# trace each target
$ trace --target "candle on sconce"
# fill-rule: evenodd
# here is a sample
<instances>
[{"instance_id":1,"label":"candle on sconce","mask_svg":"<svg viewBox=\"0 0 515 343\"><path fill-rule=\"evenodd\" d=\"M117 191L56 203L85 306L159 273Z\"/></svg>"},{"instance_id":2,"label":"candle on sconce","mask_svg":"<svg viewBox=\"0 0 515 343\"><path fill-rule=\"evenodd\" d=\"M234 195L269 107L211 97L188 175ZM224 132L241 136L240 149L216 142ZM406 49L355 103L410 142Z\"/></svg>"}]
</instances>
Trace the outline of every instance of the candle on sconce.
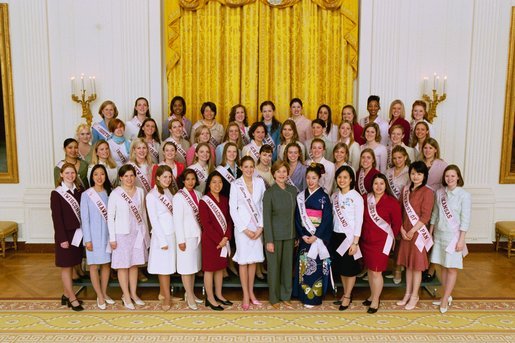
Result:
<instances>
[{"instance_id":1,"label":"candle on sconce","mask_svg":"<svg viewBox=\"0 0 515 343\"><path fill-rule=\"evenodd\" d=\"M433 89L436 89L436 78L437 76L436 71L433 75Z\"/></svg>"},{"instance_id":2,"label":"candle on sconce","mask_svg":"<svg viewBox=\"0 0 515 343\"><path fill-rule=\"evenodd\" d=\"M84 80L84 73L82 73L81 76L81 91L82 93L85 89Z\"/></svg>"},{"instance_id":3,"label":"candle on sconce","mask_svg":"<svg viewBox=\"0 0 515 343\"><path fill-rule=\"evenodd\" d=\"M446 90L447 76L444 76L443 85L443 94L446 94Z\"/></svg>"},{"instance_id":4,"label":"candle on sconce","mask_svg":"<svg viewBox=\"0 0 515 343\"><path fill-rule=\"evenodd\" d=\"M94 75L92 78L93 92L93 94L96 94L96 78Z\"/></svg>"},{"instance_id":5,"label":"candle on sconce","mask_svg":"<svg viewBox=\"0 0 515 343\"><path fill-rule=\"evenodd\" d=\"M428 90L428 77L424 77L423 80L423 93L426 94L427 94Z\"/></svg>"},{"instance_id":6,"label":"candle on sconce","mask_svg":"<svg viewBox=\"0 0 515 343\"><path fill-rule=\"evenodd\" d=\"M94 90L93 79L90 75L89 80L91 91L93 94L94 92L93 88Z\"/></svg>"},{"instance_id":7,"label":"candle on sconce","mask_svg":"<svg viewBox=\"0 0 515 343\"><path fill-rule=\"evenodd\" d=\"M439 80L440 80L439 76L437 76L436 79L435 89L437 92L438 93Z\"/></svg>"},{"instance_id":8,"label":"candle on sconce","mask_svg":"<svg viewBox=\"0 0 515 343\"><path fill-rule=\"evenodd\" d=\"M71 83L71 94L74 95L75 93L75 89L74 85L75 81L75 77L71 77L70 79Z\"/></svg>"}]
</instances>

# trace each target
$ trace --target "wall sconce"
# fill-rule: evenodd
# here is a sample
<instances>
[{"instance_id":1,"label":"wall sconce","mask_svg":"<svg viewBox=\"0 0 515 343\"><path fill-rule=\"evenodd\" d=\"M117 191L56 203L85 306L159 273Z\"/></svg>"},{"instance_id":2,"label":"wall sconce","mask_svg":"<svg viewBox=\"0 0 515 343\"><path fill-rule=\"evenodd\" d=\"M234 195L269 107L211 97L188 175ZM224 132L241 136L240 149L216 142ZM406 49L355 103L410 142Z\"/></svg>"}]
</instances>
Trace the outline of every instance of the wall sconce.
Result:
<instances>
[{"instance_id":1,"label":"wall sconce","mask_svg":"<svg viewBox=\"0 0 515 343\"><path fill-rule=\"evenodd\" d=\"M431 124L436 116L437 117L436 109L439 103L443 102L446 98L446 90L447 76L444 75L443 82L442 92L440 96L438 92L439 90L440 78L435 72L433 75L433 80L432 97L428 93L428 83L429 81L427 76L423 78L424 83L423 86L423 92L422 99L428 103L428 117L427 119Z\"/></svg>"},{"instance_id":2,"label":"wall sconce","mask_svg":"<svg viewBox=\"0 0 515 343\"><path fill-rule=\"evenodd\" d=\"M90 108L90 103L96 99L96 91L95 76L89 76L89 91L92 94L86 97L88 83L83 72L80 77L80 86L79 95L77 95L76 82L76 77L70 77L71 85L71 97L74 102L81 104L82 110L82 118L85 118L87 125L91 127L92 119L92 114Z\"/></svg>"}]
</instances>

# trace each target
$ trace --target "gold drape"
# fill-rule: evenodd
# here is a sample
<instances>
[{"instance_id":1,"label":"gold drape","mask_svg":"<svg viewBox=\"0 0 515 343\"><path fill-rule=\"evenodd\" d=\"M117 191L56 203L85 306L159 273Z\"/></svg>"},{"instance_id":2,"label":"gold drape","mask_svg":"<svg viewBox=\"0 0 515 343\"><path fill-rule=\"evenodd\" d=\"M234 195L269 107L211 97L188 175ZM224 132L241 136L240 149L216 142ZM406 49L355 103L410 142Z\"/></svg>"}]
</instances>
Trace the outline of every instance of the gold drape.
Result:
<instances>
[{"instance_id":1,"label":"gold drape","mask_svg":"<svg viewBox=\"0 0 515 343\"><path fill-rule=\"evenodd\" d=\"M200 118L200 105L206 101L213 101L218 107L217 119L224 125L228 123L228 113L233 105L240 103L247 107L250 123L258 118L260 101L272 100L277 107L276 116L282 122L289 116L289 101L296 96L304 101L304 114L314 119L319 104L326 103L332 107L334 120L339 123L339 113L343 104L352 103L353 95L353 81L357 76L358 53L358 0L166 0L165 5L167 78L168 84L168 100L177 95L182 95L187 101L187 116L194 122Z\"/></svg>"}]
</instances>

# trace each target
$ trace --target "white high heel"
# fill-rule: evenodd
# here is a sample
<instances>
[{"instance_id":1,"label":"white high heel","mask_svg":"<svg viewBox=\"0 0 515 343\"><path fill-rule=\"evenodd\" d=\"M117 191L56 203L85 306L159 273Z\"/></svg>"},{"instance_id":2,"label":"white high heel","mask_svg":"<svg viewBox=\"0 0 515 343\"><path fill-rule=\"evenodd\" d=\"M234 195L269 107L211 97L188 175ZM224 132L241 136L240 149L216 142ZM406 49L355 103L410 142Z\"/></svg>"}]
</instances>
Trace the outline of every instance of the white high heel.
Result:
<instances>
[{"instance_id":1,"label":"white high heel","mask_svg":"<svg viewBox=\"0 0 515 343\"><path fill-rule=\"evenodd\" d=\"M99 303L99 299L97 297L96 304L97 302L97 307L101 310L105 310L106 308L106 301L102 304Z\"/></svg>"},{"instance_id":2,"label":"white high heel","mask_svg":"<svg viewBox=\"0 0 515 343\"><path fill-rule=\"evenodd\" d=\"M448 306L451 306L452 304L453 299L452 296L449 296L448 299ZM437 300L439 301L433 301L432 304L436 306L440 306L441 304L441 300Z\"/></svg>"},{"instance_id":3,"label":"white high heel","mask_svg":"<svg viewBox=\"0 0 515 343\"><path fill-rule=\"evenodd\" d=\"M135 310L135 307L133 303L131 302L133 301L126 302L123 296L122 296L121 300L122 300L124 307L131 310Z\"/></svg>"},{"instance_id":4,"label":"white high heel","mask_svg":"<svg viewBox=\"0 0 515 343\"><path fill-rule=\"evenodd\" d=\"M116 304L115 303L115 301L111 298L109 296L105 295L104 298L106 303L110 305Z\"/></svg>"}]
</instances>

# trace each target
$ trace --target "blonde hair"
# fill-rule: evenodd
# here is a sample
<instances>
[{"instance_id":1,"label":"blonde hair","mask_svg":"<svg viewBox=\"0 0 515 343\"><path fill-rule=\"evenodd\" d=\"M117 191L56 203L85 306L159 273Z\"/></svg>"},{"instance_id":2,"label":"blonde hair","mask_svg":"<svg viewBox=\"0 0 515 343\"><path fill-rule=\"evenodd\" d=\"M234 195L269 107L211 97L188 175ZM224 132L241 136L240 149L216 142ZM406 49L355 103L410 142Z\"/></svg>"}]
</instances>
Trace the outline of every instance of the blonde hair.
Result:
<instances>
[{"instance_id":1,"label":"blonde hair","mask_svg":"<svg viewBox=\"0 0 515 343\"><path fill-rule=\"evenodd\" d=\"M78 125L75 132L76 138L78 140L79 140L79 136L81 131L84 129L88 130L91 134L91 130L90 126L85 123L82 123Z\"/></svg>"},{"instance_id":2,"label":"blonde hair","mask_svg":"<svg viewBox=\"0 0 515 343\"><path fill-rule=\"evenodd\" d=\"M198 143L195 149L195 154L194 158L193 163L194 164L198 162L198 153L200 149L200 148L205 147L208 149L209 153L208 169L208 173L211 173L214 169L213 161L213 157L211 153L211 147L209 143Z\"/></svg>"},{"instance_id":3,"label":"blonde hair","mask_svg":"<svg viewBox=\"0 0 515 343\"><path fill-rule=\"evenodd\" d=\"M241 150L243 146L243 142L242 138L241 131L238 124L234 121L233 122L229 122L227 126L223 140L224 142L228 142L229 138L229 129L232 127L236 127L238 132L238 138L236 143L237 147L237 149L240 149Z\"/></svg>"},{"instance_id":4,"label":"blonde hair","mask_svg":"<svg viewBox=\"0 0 515 343\"><path fill-rule=\"evenodd\" d=\"M389 118L392 119L393 115L393 106L399 104L401 105L401 109L400 118L405 118L405 107L402 101L398 99L397 99L393 101L392 102L390 105L389 114Z\"/></svg>"},{"instance_id":5,"label":"blonde hair","mask_svg":"<svg viewBox=\"0 0 515 343\"><path fill-rule=\"evenodd\" d=\"M422 147L422 159L425 163L426 158L423 153L423 150L426 144L427 146L428 144L434 148L435 148L436 152L434 158L435 160L440 159L440 148L438 142L433 138L428 138L423 142Z\"/></svg>"},{"instance_id":6,"label":"blonde hair","mask_svg":"<svg viewBox=\"0 0 515 343\"><path fill-rule=\"evenodd\" d=\"M201 125L197 127L195 131L194 138L195 143L200 143L199 140L199 138L201 134L204 129L208 130L210 137L211 140L211 132L209 128L205 125Z\"/></svg>"},{"instance_id":7,"label":"blonde hair","mask_svg":"<svg viewBox=\"0 0 515 343\"><path fill-rule=\"evenodd\" d=\"M105 144L107 145L109 153L109 155L106 161L106 165L110 168L115 168L116 164L111 155L109 144L104 140L99 140L94 144L93 151L94 153L92 154L91 161L90 165L94 165L99 164L99 158L97 154L97 151L100 146L100 145Z\"/></svg>"},{"instance_id":8,"label":"blonde hair","mask_svg":"<svg viewBox=\"0 0 515 343\"><path fill-rule=\"evenodd\" d=\"M235 147L237 155L235 161L236 165L238 165L239 155L238 147L235 143L231 142L226 142L224 146L222 156L221 165L225 167L226 163L227 165L227 160L226 156L228 148L231 147Z\"/></svg>"},{"instance_id":9,"label":"blonde hair","mask_svg":"<svg viewBox=\"0 0 515 343\"><path fill-rule=\"evenodd\" d=\"M112 106L114 111L114 115L113 118L116 118L118 115L118 110L114 102L110 100L106 100L100 105L98 113L102 118L104 118L104 114L102 113L106 106L110 105Z\"/></svg>"},{"instance_id":10,"label":"blonde hair","mask_svg":"<svg viewBox=\"0 0 515 343\"><path fill-rule=\"evenodd\" d=\"M74 185L79 189L83 189L83 188L80 181L78 172L76 169L74 164L66 162L61 167L59 172L59 176L57 184L59 187L63 181L63 179L61 175L66 169L71 168L75 171L76 175L74 182Z\"/></svg>"},{"instance_id":11,"label":"blonde hair","mask_svg":"<svg viewBox=\"0 0 515 343\"><path fill-rule=\"evenodd\" d=\"M348 121L344 120L345 121L342 121L338 127L338 141L341 141L342 137L340 133L340 129L344 124L349 125L350 129L350 140L348 146L350 147L355 141L354 136L354 132L352 123Z\"/></svg>"},{"instance_id":12,"label":"blonde hair","mask_svg":"<svg viewBox=\"0 0 515 343\"><path fill-rule=\"evenodd\" d=\"M146 162L149 166L152 165L152 162L150 154L148 151L148 146L144 139L142 138L135 138L132 142L130 148L129 158L131 162L135 163L138 167L140 166L137 161L136 157L136 153L135 151L138 146L143 145L147 148Z\"/></svg>"}]
</instances>

